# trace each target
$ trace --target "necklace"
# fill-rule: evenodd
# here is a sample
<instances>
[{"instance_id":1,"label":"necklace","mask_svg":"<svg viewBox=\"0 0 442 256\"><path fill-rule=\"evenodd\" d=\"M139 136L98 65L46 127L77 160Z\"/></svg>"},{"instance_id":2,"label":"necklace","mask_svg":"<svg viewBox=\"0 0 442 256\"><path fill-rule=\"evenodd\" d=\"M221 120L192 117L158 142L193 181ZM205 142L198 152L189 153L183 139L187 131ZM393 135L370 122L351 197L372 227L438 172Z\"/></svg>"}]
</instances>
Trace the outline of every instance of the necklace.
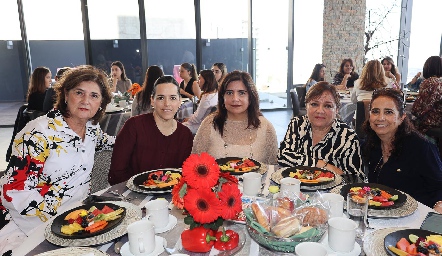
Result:
<instances>
[{"instance_id":1,"label":"necklace","mask_svg":"<svg viewBox=\"0 0 442 256\"><path fill-rule=\"evenodd\" d=\"M225 122L223 136L225 155L225 157L227 157L229 144L226 142L228 129L227 130L227 125L228 121L226 120ZM249 152L250 158L253 158L253 148L252 143L253 145L252 129L250 128L246 128L247 131L248 129L248 138L249 146L250 154ZM238 144L235 144L231 143L232 146ZM245 121L240 121L243 122Z\"/></svg>"}]
</instances>

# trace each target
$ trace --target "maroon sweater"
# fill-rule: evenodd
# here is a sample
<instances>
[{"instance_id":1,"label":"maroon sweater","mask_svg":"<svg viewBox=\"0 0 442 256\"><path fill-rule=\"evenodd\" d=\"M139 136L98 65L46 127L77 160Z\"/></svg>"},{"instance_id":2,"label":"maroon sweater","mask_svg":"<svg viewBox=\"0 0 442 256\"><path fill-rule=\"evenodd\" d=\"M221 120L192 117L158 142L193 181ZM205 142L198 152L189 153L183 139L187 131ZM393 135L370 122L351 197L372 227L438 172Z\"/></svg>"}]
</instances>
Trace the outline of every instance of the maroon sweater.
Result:
<instances>
[{"instance_id":1,"label":"maroon sweater","mask_svg":"<svg viewBox=\"0 0 442 256\"><path fill-rule=\"evenodd\" d=\"M179 123L174 133L169 136L164 136L157 127L154 120L153 114L143 114L128 119L116 138L111 163L108 179L110 184L113 185L127 180L134 175L150 170L165 168L181 168L183 163L190 154L193 144L193 138L192 134L188 128Z\"/></svg>"}]
</instances>

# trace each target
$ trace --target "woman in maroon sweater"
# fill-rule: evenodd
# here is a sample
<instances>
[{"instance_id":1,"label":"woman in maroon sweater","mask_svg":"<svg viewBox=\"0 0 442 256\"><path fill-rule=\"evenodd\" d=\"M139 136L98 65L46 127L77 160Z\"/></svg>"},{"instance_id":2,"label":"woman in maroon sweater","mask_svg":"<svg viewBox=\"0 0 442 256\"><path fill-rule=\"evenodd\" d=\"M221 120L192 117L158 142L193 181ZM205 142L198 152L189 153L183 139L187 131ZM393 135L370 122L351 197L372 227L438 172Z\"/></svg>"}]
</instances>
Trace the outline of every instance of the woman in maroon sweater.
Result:
<instances>
[{"instance_id":1,"label":"woman in maroon sweater","mask_svg":"<svg viewBox=\"0 0 442 256\"><path fill-rule=\"evenodd\" d=\"M181 103L178 83L170 76L162 76L155 82L151 101L154 108L154 112L150 114L146 114L135 116L126 121L126 123L117 136L113 151L110 170L108 178L111 185L119 183L127 180L134 175L150 170L165 168L181 168L183 163L190 154L193 144L193 136L189 129L174 119L174 116L178 109Z\"/></svg>"}]
</instances>

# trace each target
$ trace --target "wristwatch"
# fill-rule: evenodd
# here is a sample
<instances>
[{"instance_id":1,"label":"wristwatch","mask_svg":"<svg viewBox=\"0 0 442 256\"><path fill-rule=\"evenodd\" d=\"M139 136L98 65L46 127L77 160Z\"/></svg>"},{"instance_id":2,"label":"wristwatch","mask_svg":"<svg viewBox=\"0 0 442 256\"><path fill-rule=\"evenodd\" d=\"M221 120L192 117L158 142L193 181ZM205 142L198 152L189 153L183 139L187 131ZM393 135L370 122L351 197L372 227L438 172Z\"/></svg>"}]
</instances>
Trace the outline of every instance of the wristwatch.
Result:
<instances>
[{"instance_id":1,"label":"wristwatch","mask_svg":"<svg viewBox=\"0 0 442 256\"><path fill-rule=\"evenodd\" d=\"M328 161L323 159L322 159L325 163L325 165L320 169L326 169L324 168L328 165Z\"/></svg>"}]
</instances>

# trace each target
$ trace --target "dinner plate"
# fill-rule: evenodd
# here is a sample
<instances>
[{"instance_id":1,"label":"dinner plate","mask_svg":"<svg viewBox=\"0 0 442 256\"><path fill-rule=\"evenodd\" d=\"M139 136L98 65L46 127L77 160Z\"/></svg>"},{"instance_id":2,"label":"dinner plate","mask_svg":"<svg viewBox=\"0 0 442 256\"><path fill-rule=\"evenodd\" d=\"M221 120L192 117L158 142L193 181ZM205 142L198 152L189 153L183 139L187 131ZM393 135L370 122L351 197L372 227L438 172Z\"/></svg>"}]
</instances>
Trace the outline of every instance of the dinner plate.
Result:
<instances>
[{"instance_id":1,"label":"dinner plate","mask_svg":"<svg viewBox=\"0 0 442 256\"><path fill-rule=\"evenodd\" d=\"M306 186L303 184L301 184L301 190L304 191L309 191L324 190L333 188L341 184L342 180L341 176L334 173L336 178L332 181L328 183L316 185ZM293 167L286 167L278 170L272 173L271 178L271 180L280 185L280 181L283 177L284 178L282 174L285 170Z\"/></svg>"},{"instance_id":2,"label":"dinner plate","mask_svg":"<svg viewBox=\"0 0 442 256\"><path fill-rule=\"evenodd\" d=\"M258 171L261 167L261 163L253 159L249 158L246 158L252 161L255 165L256 167L253 168L247 171L239 171L233 170L235 171L225 170L220 170L226 172L227 172L233 175L241 175L245 173L250 172ZM244 158L236 157L224 157L226 158L222 158L216 159L217 164L220 165L224 165L228 163L230 161L240 161Z\"/></svg>"},{"instance_id":3,"label":"dinner plate","mask_svg":"<svg viewBox=\"0 0 442 256\"><path fill-rule=\"evenodd\" d=\"M348 184L343 186L341 190L340 194L346 199L348 193L352 187L363 187L378 188L385 191L390 194L394 196L394 195L398 195L398 199L394 201L394 204L390 206L369 206L370 209L376 209L381 210L388 209L392 209L400 207L404 204L407 198L407 196L403 193L397 190L381 184L373 183L354 183L352 184Z\"/></svg>"},{"instance_id":4,"label":"dinner plate","mask_svg":"<svg viewBox=\"0 0 442 256\"><path fill-rule=\"evenodd\" d=\"M134 181L138 176L152 171L149 171L142 173L132 176L126 183L126 187L135 192L147 194L160 194L171 193L172 191L173 186L169 187L167 188L169 189L161 190L157 190L153 189L143 188L135 184ZM181 173L181 168L168 168L166 169L161 169L159 170L164 170L177 171ZM157 171L158 170L153 170L153 171Z\"/></svg>"},{"instance_id":5,"label":"dinner plate","mask_svg":"<svg viewBox=\"0 0 442 256\"><path fill-rule=\"evenodd\" d=\"M112 104L108 104L106 107L106 108L105 112L108 113L118 112L123 110L125 108L121 107L116 107L116 106Z\"/></svg>"},{"instance_id":6,"label":"dinner plate","mask_svg":"<svg viewBox=\"0 0 442 256\"><path fill-rule=\"evenodd\" d=\"M165 173L169 171L172 173L177 173L181 174L181 170L179 169L174 169L168 168L170 169L160 169L144 172L135 176L132 183L142 189L146 190L150 192L160 192L171 191L171 190L175 184L169 186L163 187L149 186L145 186L144 183L152 173L158 172L160 176L161 175L165 175Z\"/></svg>"},{"instance_id":7,"label":"dinner plate","mask_svg":"<svg viewBox=\"0 0 442 256\"><path fill-rule=\"evenodd\" d=\"M333 172L315 167L301 166L297 166L293 167L290 167L283 170L281 174L284 178L286 177L290 177L290 173L292 172L295 173L299 170L309 171L314 172L331 173L335 176ZM324 185L330 183L334 181L334 177L332 180L325 181L314 183L305 182L301 180L301 185L304 186L319 186Z\"/></svg>"},{"instance_id":8,"label":"dinner plate","mask_svg":"<svg viewBox=\"0 0 442 256\"><path fill-rule=\"evenodd\" d=\"M91 246L103 244L107 243L126 234L127 234L127 226L135 221L140 220L142 215L141 208L131 203L125 202L108 202L126 208L126 214L123 218L122 222L114 228L104 233L92 237L76 239L64 238L57 236L52 232L51 228L53 220L46 226L44 234L45 237L48 242L58 246L66 247L85 246Z\"/></svg>"},{"instance_id":9,"label":"dinner plate","mask_svg":"<svg viewBox=\"0 0 442 256\"><path fill-rule=\"evenodd\" d=\"M385 251L384 246L384 238L389 234L396 231L404 229L404 227L395 227L391 228L387 228L375 230L374 231L369 233L367 231L363 239L363 251L365 252L366 256L379 256L390 255Z\"/></svg>"},{"instance_id":10,"label":"dinner plate","mask_svg":"<svg viewBox=\"0 0 442 256\"><path fill-rule=\"evenodd\" d=\"M391 233L384 237L384 247L387 253L392 256L396 256L396 254L389 250L388 247L390 245L395 247L397 243L401 238L405 238L408 240L410 234L413 234L419 237L425 237L431 235L440 235L440 234L433 232L425 230L419 229L406 229L402 230L399 230Z\"/></svg>"},{"instance_id":11,"label":"dinner plate","mask_svg":"<svg viewBox=\"0 0 442 256\"><path fill-rule=\"evenodd\" d=\"M57 236L64 238L73 239L77 239L86 238L102 234L109 231L117 226L121 223L125 216L126 212L125 208L111 203L91 203L93 204L88 204L77 207L67 211L56 217L52 223L51 227L51 231ZM64 225L69 225L68 221L64 219L68 214L76 210L82 209L89 210L93 206L101 210L105 206L111 207L114 211L122 207L124 210L120 215L122 216L117 219L109 221L107 225L103 229L93 233L86 232L84 231L80 233L76 233L69 235L70 234L65 234L61 232L61 227Z\"/></svg>"},{"instance_id":12,"label":"dinner plate","mask_svg":"<svg viewBox=\"0 0 442 256\"><path fill-rule=\"evenodd\" d=\"M33 256L70 256L87 255L104 256L108 256L108 254L99 250L93 248L83 247L68 247L70 248L65 248L57 249L42 253Z\"/></svg>"}]
</instances>

